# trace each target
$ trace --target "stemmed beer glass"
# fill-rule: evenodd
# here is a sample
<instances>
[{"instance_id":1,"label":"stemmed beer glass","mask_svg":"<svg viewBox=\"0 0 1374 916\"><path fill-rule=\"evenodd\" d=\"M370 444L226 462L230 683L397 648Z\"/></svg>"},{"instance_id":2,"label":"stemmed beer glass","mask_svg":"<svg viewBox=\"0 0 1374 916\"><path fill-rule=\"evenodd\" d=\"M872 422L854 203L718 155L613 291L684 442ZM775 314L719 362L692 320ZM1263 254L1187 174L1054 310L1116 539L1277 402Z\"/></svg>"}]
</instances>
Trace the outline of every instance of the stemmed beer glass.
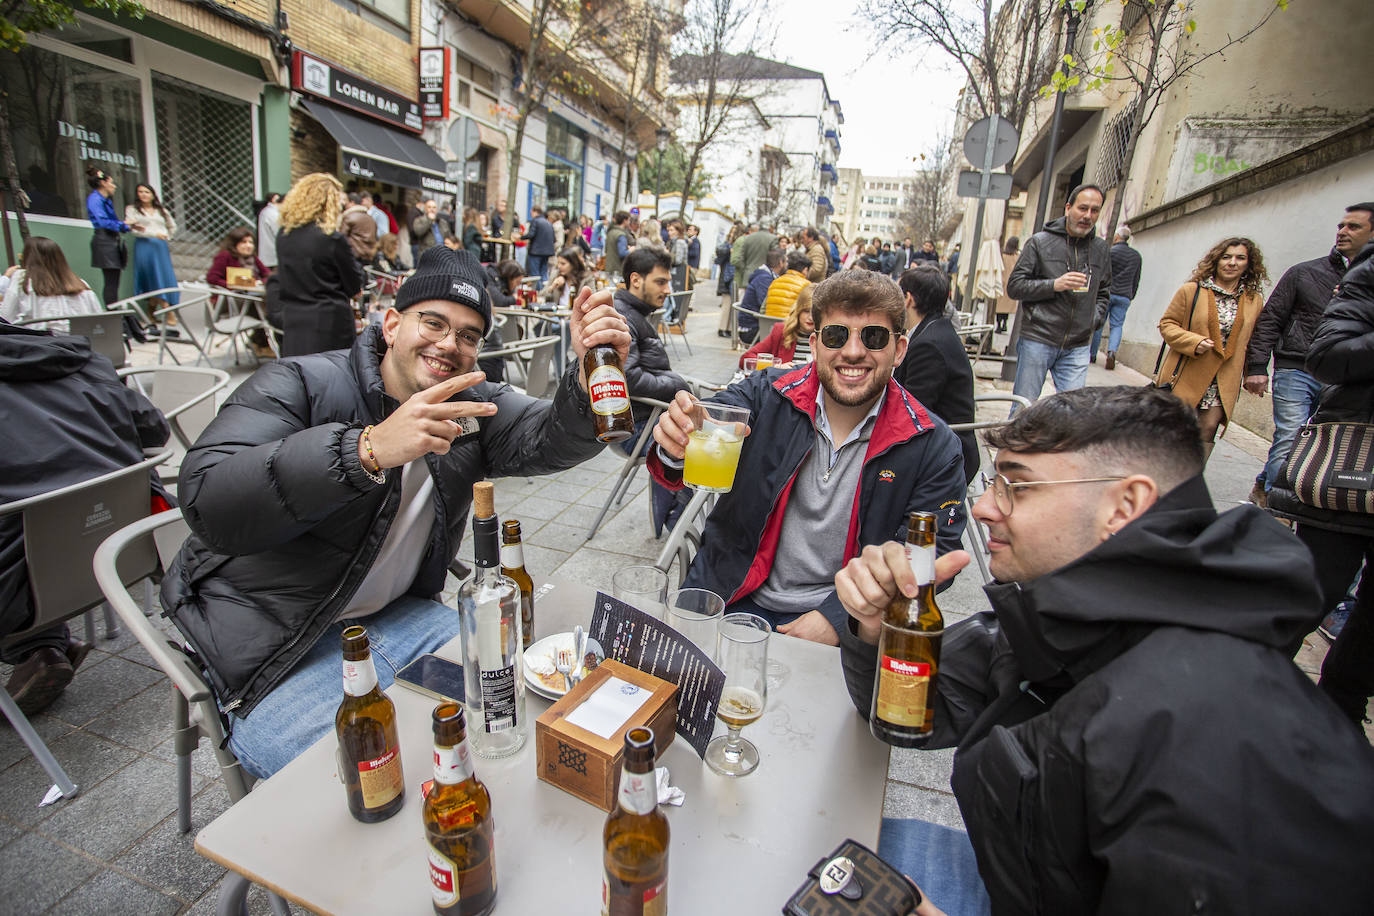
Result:
<instances>
[{"instance_id":1,"label":"stemmed beer glass","mask_svg":"<svg viewBox=\"0 0 1374 916\"><path fill-rule=\"evenodd\" d=\"M767 690L767 648L771 628L768 622L756 615L737 613L724 616L719 626L717 662L725 674L725 683L716 716L728 727L727 735L717 737L708 744L704 760L712 771L722 775L737 777L753 772L760 761L757 747L740 735L742 728L761 717L766 704Z\"/></svg>"}]
</instances>

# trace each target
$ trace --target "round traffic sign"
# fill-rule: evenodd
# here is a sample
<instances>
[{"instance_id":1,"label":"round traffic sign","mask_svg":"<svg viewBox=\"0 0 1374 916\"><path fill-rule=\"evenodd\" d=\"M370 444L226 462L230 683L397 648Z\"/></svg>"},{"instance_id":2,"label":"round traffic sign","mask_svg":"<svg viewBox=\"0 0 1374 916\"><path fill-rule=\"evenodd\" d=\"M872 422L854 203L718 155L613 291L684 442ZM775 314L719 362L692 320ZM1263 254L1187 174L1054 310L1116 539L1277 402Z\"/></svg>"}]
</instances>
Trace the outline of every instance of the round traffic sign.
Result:
<instances>
[{"instance_id":1,"label":"round traffic sign","mask_svg":"<svg viewBox=\"0 0 1374 916\"><path fill-rule=\"evenodd\" d=\"M991 161L986 160L992 118L988 117L975 122L966 132L963 142L963 149L968 162L977 168L998 168L1008 163L1014 158L1019 142L1019 134L1011 122L1001 117L997 117L997 125L992 141L993 148Z\"/></svg>"}]
</instances>

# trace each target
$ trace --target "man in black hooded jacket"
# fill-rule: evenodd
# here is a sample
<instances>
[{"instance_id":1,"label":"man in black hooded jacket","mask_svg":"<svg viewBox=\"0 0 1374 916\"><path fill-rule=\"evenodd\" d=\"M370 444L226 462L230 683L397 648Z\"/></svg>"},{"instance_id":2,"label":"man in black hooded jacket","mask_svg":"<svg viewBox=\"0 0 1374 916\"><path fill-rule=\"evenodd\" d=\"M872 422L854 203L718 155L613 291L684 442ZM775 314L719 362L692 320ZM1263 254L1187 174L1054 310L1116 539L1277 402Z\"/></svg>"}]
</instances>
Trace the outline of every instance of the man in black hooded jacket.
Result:
<instances>
[{"instance_id":1,"label":"man in black hooded jacket","mask_svg":"<svg viewBox=\"0 0 1374 916\"><path fill-rule=\"evenodd\" d=\"M1149 914L1368 913L1374 880L1366 855L1374 841L1374 748L1289 659L1285 647L1309 626L1318 604L1311 559L1295 538L1254 506L1216 514L1201 475L1202 461L1193 412L1162 391L1124 387L1063 392L1037 403L987 438L997 453L995 482L973 510L989 531L990 567L997 582L984 588L994 609L948 628L943 640L931 747L957 746L951 783L995 914ZM851 616L840 643L849 690L862 714L870 710L882 610L898 590L914 596L916 582L901 545L870 546L836 577L837 593ZM937 560L936 580L950 577L968 558L953 552ZM920 880L920 861L899 863Z\"/></svg>"},{"instance_id":2,"label":"man in black hooded jacket","mask_svg":"<svg viewBox=\"0 0 1374 916\"><path fill-rule=\"evenodd\" d=\"M478 345L491 323L482 267L470 253L439 246L427 250L379 325L369 325L352 348L277 361L261 368L238 388L184 459L179 493L191 534L163 581L163 607L198 654L232 727L230 745L247 771L260 778L275 772L330 730L338 703L339 637L343 627L356 621L367 625L381 688L388 687L397 668L457 635L458 614L434 600L463 538L474 483L489 478L546 474L575 465L599 452L580 359L590 345L611 344L623 359L631 339L607 292L579 296L571 318L571 343L579 359L570 364L551 400L538 400L487 382L474 369Z\"/></svg>"},{"instance_id":3,"label":"man in black hooded jacket","mask_svg":"<svg viewBox=\"0 0 1374 916\"><path fill-rule=\"evenodd\" d=\"M120 382L109 360L93 352L87 339L12 326L0 320L0 412L11 431L4 472L0 477L0 503L9 503L79 483L142 461L144 449L165 444L171 431L161 412L143 395ZM16 666L6 687L21 710L31 715L44 709L60 695L92 647L71 637L65 623L22 634L3 650L3 660ZM23 516L15 514L0 518L0 637L22 632L33 624L33 605L25 556ZM158 485L153 501L165 507L165 493Z\"/></svg>"}]
</instances>

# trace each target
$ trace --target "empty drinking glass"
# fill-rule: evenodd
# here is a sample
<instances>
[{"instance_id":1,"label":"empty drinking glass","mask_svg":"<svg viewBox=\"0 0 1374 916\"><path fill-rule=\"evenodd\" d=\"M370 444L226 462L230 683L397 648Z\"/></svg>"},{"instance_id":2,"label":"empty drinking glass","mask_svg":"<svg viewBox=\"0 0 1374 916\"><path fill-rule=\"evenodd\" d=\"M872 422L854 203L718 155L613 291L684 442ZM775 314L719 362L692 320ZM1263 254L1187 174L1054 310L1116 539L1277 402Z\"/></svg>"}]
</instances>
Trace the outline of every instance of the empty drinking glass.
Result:
<instances>
[{"instance_id":1,"label":"empty drinking glass","mask_svg":"<svg viewBox=\"0 0 1374 916\"><path fill-rule=\"evenodd\" d=\"M675 590L668 598L666 621L711 657L716 649L719 623L724 614L725 602L722 597L708 590L693 588Z\"/></svg>"},{"instance_id":2,"label":"empty drinking glass","mask_svg":"<svg viewBox=\"0 0 1374 916\"><path fill-rule=\"evenodd\" d=\"M612 593L614 597L659 620L663 620L668 591L668 575L654 566L628 566L614 572L612 578Z\"/></svg>"}]
</instances>

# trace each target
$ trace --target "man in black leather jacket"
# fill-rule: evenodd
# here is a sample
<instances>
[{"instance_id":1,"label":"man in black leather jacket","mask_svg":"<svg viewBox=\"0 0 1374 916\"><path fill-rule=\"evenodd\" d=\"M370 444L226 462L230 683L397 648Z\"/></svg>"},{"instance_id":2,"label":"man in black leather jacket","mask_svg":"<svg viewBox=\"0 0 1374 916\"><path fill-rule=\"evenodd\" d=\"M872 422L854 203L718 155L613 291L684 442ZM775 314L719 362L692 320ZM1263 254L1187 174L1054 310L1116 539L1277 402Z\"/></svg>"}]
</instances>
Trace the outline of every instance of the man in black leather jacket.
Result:
<instances>
[{"instance_id":1,"label":"man in black leather jacket","mask_svg":"<svg viewBox=\"0 0 1374 916\"><path fill-rule=\"evenodd\" d=\"M1007 296L1021 302L1014 393L1034 401L1040 395L1047 373L1053 378L1056 391L1079 389L1086 384L1091 334L1107 315L1112 275L1109 245L1094 232L1104 199L1102 190L1094 185L1082 185L1070 191L1063 217L1051 221L1027 240L1006 282Z\"/></svg>"},{"instance_id":2,"label":"man in black leather jacket","mask_svg":"<svg viewBox=\"0 0 1374 916\"><path fill-rule=\"evenodd\" d=\"M1313 336L1335 289L1351 260L1374 235L1374 201L1349 206L1338 224L1335 244L1325 256L1296 264L1284 272L1261 311L1246 350L1244 388L1262 397L1269 388L1269 361L1273 356L1273 417L1275 429L1270 451L1250 497L1260 507L1267 505L1267 494L1292 448L1298 429L1308 420L1316 406L1322 385L1306 371L1305 363Z\"/></svg>"},{"instance_id":3,"label":"man in black leather jacket","mask_svg":"<svg viewBox=\"0 0 1374 916\"><path fill-rule=\"evenodd\" d=\"M1374 889L1374 872L1359 852L1374 843L1374 748L1286 655L1288 641L1308 627L1317 604L1310 557L1282 527L1251 505L1217 515L1201 475L1202 459L1193 412L1165 392L1123 387L1066 392L1047 397L986 438L997 451L998 482L978 501L973 514L988 528L994 584L985 587L992 609L947 628L943 639L930 747L957 746L951 783L995 914L1046 914L1283 913L1364 914ZM861 714L870 711L881 613L898 590L914 596L915 580L900 543L869 547L836 577L837 592L852 617L840 640L846 679ZM936 561L937 582L969 560L953 552ZM896 862L920 880L920 862Z\"/></svg>"},{"instance_id":4,"label":"man in black leather jacket","mask_svg":"<svg viewBox=\"0 0 1374 916\"><path fill-rule=\"evenodd\" d=\"M1374 423L1374 241L1362 247L1337 287L1312 340L1305 368L1324 386L1312 423ZM1309 632L1321 616L1339 602L1361 567L1374 559L1374 517L1365 513L1330 511L1304 505L1280 481L1270 491L1269 510L1296 521L1297 536L1312 550L1323 605L1301 633ZM1374 694L1374 574L1367 567L1350 614L1324 661L1319 686L1357 723L1364 720L1369 697Z\"/></svg>"},{"instance_id":5,"label":"man in black leather jacket","mask_svg":"<svg viewBox=\"0 0 1374 916\"><path fill-rule=\"evenodd\" d=\"M396 668L456 636L458 614L433 600L462 541L474 483L486 478L545 474L573 466L598 452L580 358L594 344L612 344L624 358L630 335L605 294L583 295L573 308L570 339L579 359L567 369L552 400L536 400L485 380L474 368L477 345L491 322L482 268L469 253L438 246L427 250L379 325L369 326L351 349L283 360L264 366L238 388L183 461L180 496L191 534L163 582L163 605L197 653L232 725L230 745L248 771L260 777L275 772L329 730L338 701L339 636L344 623L360 620L369 628L380 684L388 687Z\"/></svg>"}]
</instances>

